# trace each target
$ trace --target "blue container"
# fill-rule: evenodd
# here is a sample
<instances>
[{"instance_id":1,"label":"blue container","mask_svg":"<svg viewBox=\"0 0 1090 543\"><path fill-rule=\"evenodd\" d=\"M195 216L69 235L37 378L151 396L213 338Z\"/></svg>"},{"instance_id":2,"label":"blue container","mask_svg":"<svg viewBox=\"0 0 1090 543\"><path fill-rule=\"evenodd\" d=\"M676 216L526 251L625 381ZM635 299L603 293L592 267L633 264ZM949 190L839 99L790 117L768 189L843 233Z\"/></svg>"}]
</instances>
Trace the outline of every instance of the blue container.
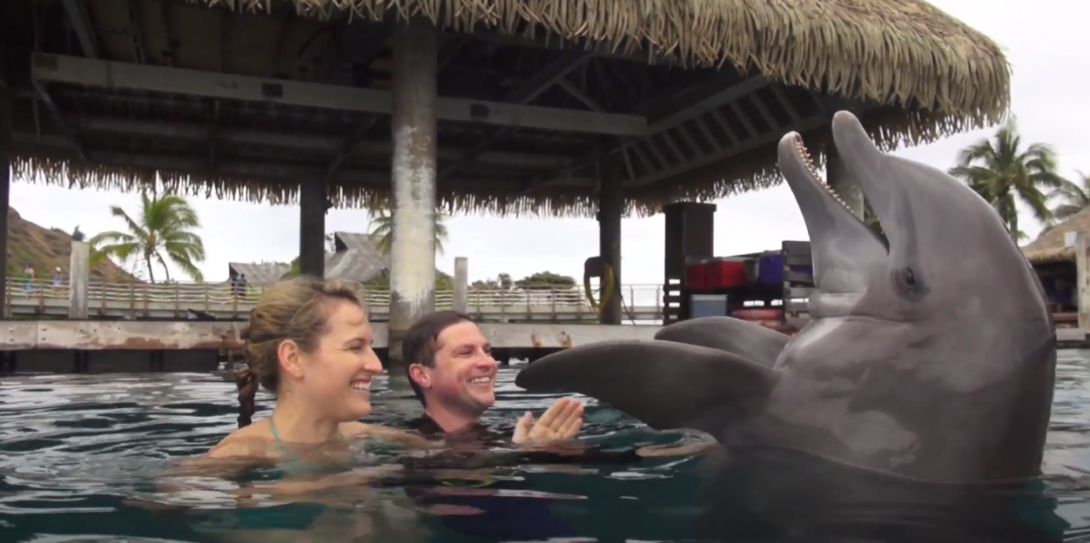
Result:
<instances>
[{"instance_id":1,"label":"blue container","mask_svg":"<svg viewBox=\"0 0 1090 543\"><path fill-rule=\"evenodd\" d=\"M784 280L784 272L783 256L781 252L769 252L761 255L758 265L758 282L764 284L782 284ZM793 266L791 271L803 274L812 278L812 268L809 266Z\"/></svg>"},{"instance_id":2,"label":"blue container","mask_svg":"<svg viewBox=\"0 0 1090 543\"><path fill-rule=\"evenodd\" d=\"M779 284L783 282L783 258L782 253L777 252L773 253L767 253L761 256L758 263L758 282L764 284Z\"/></svg>"}]
</instances>

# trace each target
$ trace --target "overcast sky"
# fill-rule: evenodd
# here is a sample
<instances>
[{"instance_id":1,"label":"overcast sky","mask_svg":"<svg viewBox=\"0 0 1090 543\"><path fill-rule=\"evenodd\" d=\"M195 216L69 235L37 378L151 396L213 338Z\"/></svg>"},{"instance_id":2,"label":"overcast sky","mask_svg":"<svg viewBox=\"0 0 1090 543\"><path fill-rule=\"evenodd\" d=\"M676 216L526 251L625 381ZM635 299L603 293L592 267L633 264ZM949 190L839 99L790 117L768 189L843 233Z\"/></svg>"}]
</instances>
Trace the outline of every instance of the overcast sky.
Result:
<instances>
[{"instance_id":1,"label":"overcast sky","mask_svg":"<svg viewBox=\"0 0 1090 543\"><path fill-rule=\"evenodd\" d=\"M1076 170L1090 171L1090 106L1086 98L1090 83L1090 55L1086 54L1086 21L1090 19L1090 3L1067 0L1036 0L1030 13L1022 3L975 0L936 0L931 3L993 38L1004 48L1013 67L1013 108L1025 142L1048 142L1059 152L1062 174L1073 177ZM591 219L507 219L484 216L459 216L449 220L445 254L437 256L437 267L450 273L455 256L468 256L470 280L482 279L506 272L517 278L544 270L581 277L583 261L598 252L597 223ZM207 259L200 267L208 280L226 279L228 261L289 261L298 254L299 210L295 207L275 207L238 202L196 199L192 201L202 220ZM717 201L715 253L723 256L778 248L782 239L808 239L802 218L786 185ZM26 219L43 226L71 231L78 224L88 234L123 228L121 223L108 214L108 205L119 204L131 211L138 207L138 195L115 192L73 190L16 182L11 187L11 205ZM665 224L661 214L650 218L623 221L623 279L625 284L662 284ZM945 169L952 165L960 149L992 134L991 129L958 135L928 146L902 150L898 154ZM367 231L369 220L366 211L332 210L327 216L327 231ZM1022 221L1023 228L1034 237L1041 227L1026 216Z\"/></svg>"}]
</instances>

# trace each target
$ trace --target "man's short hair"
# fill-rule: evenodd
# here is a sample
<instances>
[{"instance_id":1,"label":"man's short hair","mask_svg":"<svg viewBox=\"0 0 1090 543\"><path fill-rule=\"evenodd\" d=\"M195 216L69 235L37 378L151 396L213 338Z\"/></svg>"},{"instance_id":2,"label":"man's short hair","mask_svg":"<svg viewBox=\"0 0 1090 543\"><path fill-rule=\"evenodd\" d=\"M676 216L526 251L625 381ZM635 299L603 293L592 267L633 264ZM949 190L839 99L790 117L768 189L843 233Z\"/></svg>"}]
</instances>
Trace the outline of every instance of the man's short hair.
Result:
<instances>
[{"instance_id":1,"label":"man's short hair","mask_svg":"<svg viewBox=\"0 0 1090 543\"><path fill-rule=\"evenodd\" d=\"M435 368L438 336L446 329L454 325L464 322L473 322L471 318L466 314L451 310L445 310L432 313L417 320L407 331L402 343L402 360L404 364L406 375L415 394L422 405L426 407L426 401L422 389L412 378L410 371L411 365L418 364L430 368Z\"/></svg>"}]
</instances>

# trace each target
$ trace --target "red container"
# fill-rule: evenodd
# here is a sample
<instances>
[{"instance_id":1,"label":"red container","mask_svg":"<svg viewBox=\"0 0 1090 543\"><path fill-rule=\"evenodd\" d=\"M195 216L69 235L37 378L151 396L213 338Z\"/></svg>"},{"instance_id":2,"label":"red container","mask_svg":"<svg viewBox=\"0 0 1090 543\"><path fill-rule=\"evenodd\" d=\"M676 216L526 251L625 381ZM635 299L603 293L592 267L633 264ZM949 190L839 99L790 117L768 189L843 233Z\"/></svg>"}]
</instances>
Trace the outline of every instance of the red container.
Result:
<instances>
[{"instance_id":1,"label":"red container","mask_svg":"<svg viewBox=\"0 0 1090 543\"><path fill-rule=\"evenodd\" d=\"M705 264L705 287L711 289L716 289L729 288L748 284L745 259L716 259Z\"/></svg>"},{"instance_id":2,"label":"red container","mask_svg":"<svg viewBox=\"0 0 1090 543\"><path fill-rule=\"evenodd\" d=\"M701 262L687 265L686 270L685 288L693 290L692 289L698 290L706 288L706 264Z\"/></svg>"}]
</instances>

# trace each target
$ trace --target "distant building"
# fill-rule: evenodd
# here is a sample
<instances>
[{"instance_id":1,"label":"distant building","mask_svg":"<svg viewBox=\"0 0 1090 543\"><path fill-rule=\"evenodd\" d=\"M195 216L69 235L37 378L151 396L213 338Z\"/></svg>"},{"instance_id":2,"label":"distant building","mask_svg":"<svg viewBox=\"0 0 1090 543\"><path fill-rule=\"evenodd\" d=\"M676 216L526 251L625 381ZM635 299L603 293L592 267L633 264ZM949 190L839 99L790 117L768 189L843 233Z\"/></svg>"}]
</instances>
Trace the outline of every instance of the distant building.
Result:
<instances>
[{"instance_id":1,"label":"distant building","mask_svg":"<svg viewBox=\"0 0 1090 543\"><path fill-rule=\"evenodd\" d=\"M364 282L389 267L389 258L383 255L377 248L377 241L372 235L363 233L334 232L335 252L325 254L325 278ZM245 275L247 284L259 287L273 286L284 274L290 272L290 264L277 262L257 263L243 263L231 262L229 266L229 277L234 278L241 274Z\"/></svg>"}]
</instances>

